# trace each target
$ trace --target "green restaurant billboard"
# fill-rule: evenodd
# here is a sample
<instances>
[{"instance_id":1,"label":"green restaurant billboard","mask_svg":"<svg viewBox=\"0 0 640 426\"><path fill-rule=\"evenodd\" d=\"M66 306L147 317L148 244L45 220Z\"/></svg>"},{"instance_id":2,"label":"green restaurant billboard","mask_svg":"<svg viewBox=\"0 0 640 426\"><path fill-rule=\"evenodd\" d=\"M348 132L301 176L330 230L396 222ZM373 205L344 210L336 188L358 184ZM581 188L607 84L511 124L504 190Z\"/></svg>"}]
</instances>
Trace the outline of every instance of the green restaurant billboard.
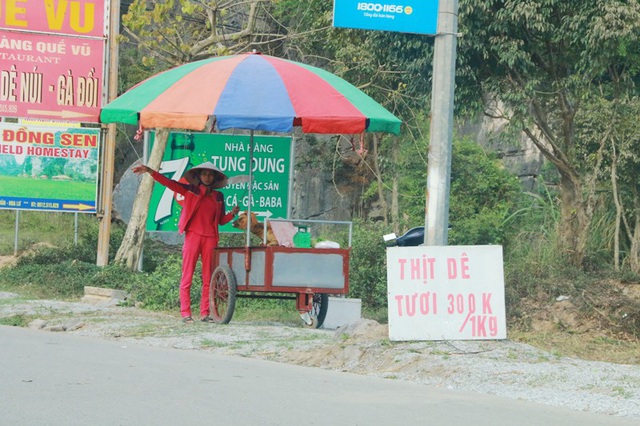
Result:
<instances>
[{"instance_id":1,"label":"green restaurant billboard","mask_svg":"<svg viewBox=\"0 0 640 426\"><path fill-rule=\"evenodd\" d=\"M161 166L160 173L173 180L180 180L185 171L202 163L211 162L229 177L249 174L250 148L250 137L246 135L234 135L180 132L171 132ZM253 158L253 182L251 190L252 205L250 210L260 217L287 218L289 211L289 197L291 174L291 137L254 136ZM155 183L151 198L147 223L147 231L177 231L177 225L181 208L172 191ZM249 201L249 182L229 185L219 190L223 193L227 211L234 205L238 205L242 211L247 210ZM229 223L221 227L221 232L240 232ZM154 134L151 132L150 138L152 147Z\"/></svg>"}]
</instances>

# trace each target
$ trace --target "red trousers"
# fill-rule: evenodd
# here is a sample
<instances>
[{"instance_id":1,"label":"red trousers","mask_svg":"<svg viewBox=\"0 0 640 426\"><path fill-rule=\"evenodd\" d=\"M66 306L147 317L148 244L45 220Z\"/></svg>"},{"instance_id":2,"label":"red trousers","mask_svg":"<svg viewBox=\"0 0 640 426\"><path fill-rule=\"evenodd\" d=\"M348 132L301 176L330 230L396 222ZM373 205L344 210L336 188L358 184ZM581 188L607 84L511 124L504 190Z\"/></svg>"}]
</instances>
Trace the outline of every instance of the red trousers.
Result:
<instances>
[{"instance_id":1,"label":"red trousers","mask_svg":"<svg viewBox=\"0 0 640 426\"><path fill-rule=\"evenodd\" d=\"M191 232L187 232L185 236L185 240L183 248L183 253L182 276L180 284L180 308L182 317L186 317L191 316L191 300L190 293L193 276L199 256L201 257L202 267L202 291L200 307L200 313L201 317L209 316L210 311L209 296L210 284L212 273L212 265L214 249L218 244L218 239L214 237L207 237Z\"/></svg>"}]
</instances>

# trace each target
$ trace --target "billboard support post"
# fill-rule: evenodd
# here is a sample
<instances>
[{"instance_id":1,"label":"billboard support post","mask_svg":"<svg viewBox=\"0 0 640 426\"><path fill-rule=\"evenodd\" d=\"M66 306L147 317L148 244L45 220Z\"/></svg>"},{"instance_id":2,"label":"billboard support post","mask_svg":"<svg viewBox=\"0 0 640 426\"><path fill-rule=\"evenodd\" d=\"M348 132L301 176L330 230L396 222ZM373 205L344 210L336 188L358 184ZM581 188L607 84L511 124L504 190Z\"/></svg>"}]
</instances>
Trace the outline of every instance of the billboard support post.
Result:
<instances>
[{"instance_id":1,"label":"billboard support post","mask_svg":"<svg viewBox=\"0 0 640 426\"><path fill-rule=\"evenodd\" d=\"M101 175L102 195L101 205L103 210L100 219L97 253L97 266L104 266L108 264L109 246L110 233L111 229L113 188L115 164L114 163L116 139L116 125L114 123L107 125L107 132L104 149L104 155L102 161ZM108 101L110 102L117 97L118 79L118 42L120 11L120 0L111 0L110 9L109 25L108 80Z\"/></svg>"}]
</instances>

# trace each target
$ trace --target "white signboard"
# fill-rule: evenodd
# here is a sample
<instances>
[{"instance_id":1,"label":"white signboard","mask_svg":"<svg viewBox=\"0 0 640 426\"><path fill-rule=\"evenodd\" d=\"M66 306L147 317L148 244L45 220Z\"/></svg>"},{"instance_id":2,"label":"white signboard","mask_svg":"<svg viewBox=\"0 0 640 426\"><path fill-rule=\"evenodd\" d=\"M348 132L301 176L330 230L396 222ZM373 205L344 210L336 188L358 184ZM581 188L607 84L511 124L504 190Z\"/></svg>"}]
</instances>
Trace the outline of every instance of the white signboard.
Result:
<instances>
[{"instance_id":1,"label":"white signboard","mask_svg":"<svg viewBox=\"0 0 640 426\"><path fill-rule=\"evenodd\" d=\"M387 249L387 272L388 294L389 336L391 341L421 340L471 340L506 339L506 331L502 246L419 246L415 247L392 247Z\"/></svg>"}]
</instances>

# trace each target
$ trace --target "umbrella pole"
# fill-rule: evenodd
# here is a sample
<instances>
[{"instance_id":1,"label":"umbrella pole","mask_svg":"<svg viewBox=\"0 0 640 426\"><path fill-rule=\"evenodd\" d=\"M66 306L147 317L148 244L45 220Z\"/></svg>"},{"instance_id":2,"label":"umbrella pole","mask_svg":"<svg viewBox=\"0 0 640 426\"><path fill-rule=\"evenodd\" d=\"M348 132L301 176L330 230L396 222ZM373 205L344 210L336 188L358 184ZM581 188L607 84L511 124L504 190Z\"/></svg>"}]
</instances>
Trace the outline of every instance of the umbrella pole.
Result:
<instances>
[{"instance_id":1,"label":"umbrella pole","mask_svg":"<svg viewBox=\"0 0 640 426\"><path fill-rule=\"evenodd\" d=\"M253 155L254 135L254 131L250 129L249 157L249 182L248 195L247 218L246 240L245 249L245 270L248 271L251 269L250 254L250 233L252 225L251 209L252 203L252 195L253 173Z\"/></svg>"}]
</instances>

